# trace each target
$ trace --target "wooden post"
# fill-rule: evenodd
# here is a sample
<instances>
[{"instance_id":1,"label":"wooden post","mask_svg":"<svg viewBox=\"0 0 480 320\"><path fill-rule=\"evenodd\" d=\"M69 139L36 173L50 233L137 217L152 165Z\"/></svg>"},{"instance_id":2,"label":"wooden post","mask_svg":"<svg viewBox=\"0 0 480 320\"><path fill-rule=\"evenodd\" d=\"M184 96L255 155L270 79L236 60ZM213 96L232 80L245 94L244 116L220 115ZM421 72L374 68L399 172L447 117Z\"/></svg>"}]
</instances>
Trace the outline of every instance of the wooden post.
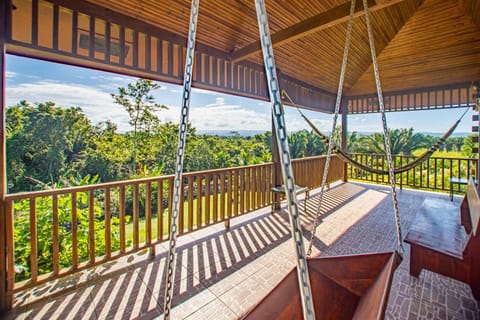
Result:
<instances>
[{"instance_id":1,"label":"wooden post","mask_svg":"<svg viewBox=\"0 0 480 320\"><path fill-rule=\"evenodd\" d=\"M12 305L12 296L8 292L7 255L7 215L8 213L6 208L5 197L7 190L6 165L6 150L5 121L6 101L5 96L6 74L6 44L9 16L8 11L11 7L10 1L3 1L0 5L0 315L11 309Z\"/></svg>"},{"instance_id":2,"label":"wooden post","mask_svg":"<svg viewBox=\"0 0 480 320\"><path fill-rule=\"evenodd\" d=\"M342 129L341 134L341 147L344 152L347 153L347 118L348 112L347 105L345 101L342 101L341 110ZM344 162L343 167L343 182L347 182L348 180L347 162Z\"/></svg>"},{"instance_id":3,"label":"wooden post","mask_svg":"<svg viewBox=\"0 0 480 320\"><path fill-rule=\"evenodd\" d=\"M273 117L272 115L272 136L271 145L272 155L273 169L272 171L273 187L281 185L282 181L282 176L280 162L280 158L278 148L276 141L277 140L276 133L274 128ZM276 211L280 210L281 204L280 206L281 201L280 194L276 193L273 193L272 204L272 213Z\"/></svg>"}]
</instances>

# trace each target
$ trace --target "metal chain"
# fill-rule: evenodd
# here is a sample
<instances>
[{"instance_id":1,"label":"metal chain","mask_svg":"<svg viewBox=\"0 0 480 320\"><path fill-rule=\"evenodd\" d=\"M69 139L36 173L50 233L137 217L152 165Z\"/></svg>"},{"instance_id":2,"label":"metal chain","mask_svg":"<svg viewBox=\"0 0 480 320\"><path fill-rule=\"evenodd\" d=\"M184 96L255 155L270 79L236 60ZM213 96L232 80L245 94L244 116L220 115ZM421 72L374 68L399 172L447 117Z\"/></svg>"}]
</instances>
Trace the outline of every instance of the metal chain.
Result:
<instances>
[{"instance_id":1,"label":"metal chain","mask_svg":"<svg viewBox=\"0 0 480 320\"><path fill-rule=\"evenodd\" d=\"M199 0L192 0L190 16L189 33L187 43L186 59L183 86L182 105L178 138L178 143L176 159L174 184L173 203L173 207L171 219L169 243L169 249L167 261L166 284L164 302L164 319L169 319L170 315L173 289L176 257L176 240L180 201L180 194L183 181L183 163L189 112L191 88L193 77L193 71L195 43L199 5Z\"/></svg>"},{"instance_id":2,"label":"metal chain","mask_svg":"<svg viewBox=\"0 0 480 320\"><path fill-rule=\"evenodd\" d=\"M318 226L322 203L325 187L327 180L331 157L333 146L334 145L333 138L334 133L340 109L341 100L345 75L346 68L348 59L348 55L352 30L354 14L355 10L355 0L351 1L349 24L348 22L344 51L341 70L337 94L332 126L331 135L328 146L327 156L324 170L323 175L319 200L316 213L317 212L314 222L308 247L307 253L307 257L311 257L312 251L313 241L315 237L316 230Z\"/></svg>"},{"instance_id":3,"label":"metal chain","mask_svg":"<svg viewBox=\"0 0 480 320\"><path fill-rule=\"evenodd\" d=\"M276 72L273 50L264 0L255 0L257 17L259 29L265 69L272 107L272 111L277 138L277 144L280 155L282 172L286 193L291 231L297 259L297 271L303 314L304 319L315 319L314 309L308 270L298 208L298 202L296 197L293 170L289 150L287 134L284 116L284 109L281 101L279 84Z\"/></svg>"},{"instance_id":4,"label":"metal chain","mask_svg":"<svg viewBox=\"0 0 480 320\"><path fill-rule=\"evenodd\" d=\"M393 165L390 142L388 134L387 122L386 118L382 91L379 73L375 47L369 15L367 0L363 0L364 9L368 35L374 71L375 81L378 97L378 102L381 115L385 144L390 182L391 182L392 195L397 233L398 246L402 255L404 252L403 241L399 211L396 190L396 183Z\"/></svg>"}]
</instances>

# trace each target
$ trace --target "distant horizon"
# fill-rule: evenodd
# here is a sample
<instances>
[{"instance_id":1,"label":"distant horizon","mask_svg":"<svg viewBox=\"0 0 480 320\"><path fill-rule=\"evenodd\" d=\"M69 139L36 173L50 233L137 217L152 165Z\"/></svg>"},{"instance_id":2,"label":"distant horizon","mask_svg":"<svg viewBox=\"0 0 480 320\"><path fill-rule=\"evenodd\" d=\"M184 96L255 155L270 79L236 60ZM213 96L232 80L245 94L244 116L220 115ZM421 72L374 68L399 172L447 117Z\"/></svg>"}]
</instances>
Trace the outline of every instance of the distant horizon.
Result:
<instances>
[{"instance_id":1,"label":"distant horizon","mask_svg":"<svg viewBox=\"0 0 480 320\"><path fill-rule=\"evenodd\" d=\"M261 134L270 130L196 130L197 134L202 134L224 136L234 136L237 132L240 136L245 137L253 136L257 134ZM437 137L441 136L445 134L445 132L427 132L429 131L418 132L414 130L414 133L418 133ZM370 135L376 133L383 133L379 131L362 131L348 130L349 133L354 131L361 135ZM473 133L469 132L454 132L450 137L466 137ZM296 132L304 129L300 129L292 132ZM306 130L310 131L309 129L305 129Z\"/></svg>"}]
</instances>

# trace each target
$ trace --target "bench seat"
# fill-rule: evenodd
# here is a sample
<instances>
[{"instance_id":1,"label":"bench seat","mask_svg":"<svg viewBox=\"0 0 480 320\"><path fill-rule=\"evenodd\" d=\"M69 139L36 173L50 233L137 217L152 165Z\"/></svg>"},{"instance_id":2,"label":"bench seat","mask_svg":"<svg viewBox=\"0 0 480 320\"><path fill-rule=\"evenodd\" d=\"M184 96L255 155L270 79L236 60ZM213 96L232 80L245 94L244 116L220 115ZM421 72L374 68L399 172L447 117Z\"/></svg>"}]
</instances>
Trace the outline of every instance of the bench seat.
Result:
<instances>
[{"instance_id":1,"label":"bench seat","mask_svg":"<svg viewBox=\"0 0 480 320\"><path fill-rule=\"evenodd\" d=\"M471 178L466 189L465 197L460 208L455 206L451 202L437 199L426 199L419 209L405 240L410 246L410 272L412 276L418 277L422 268L460 281L470 285L474 297L480 301L480 234L479 230L480 210L480 202L478 192Z\"/></svg>"},{"instance_id":2,"label":"bench seat","mask_svg":"<svg viewBox=\"0 0 480 320\"><path fill-rule=\"evenodd\" d=\"M412 225L404 241L411 244L413 243L432 250L447 254L458 259L462 259L464 249L467 239L467 235L461 223L459 215L459 208L449 201L438 199L432 199L426 198L418 212Z\"/></svg>"}]
</instances>

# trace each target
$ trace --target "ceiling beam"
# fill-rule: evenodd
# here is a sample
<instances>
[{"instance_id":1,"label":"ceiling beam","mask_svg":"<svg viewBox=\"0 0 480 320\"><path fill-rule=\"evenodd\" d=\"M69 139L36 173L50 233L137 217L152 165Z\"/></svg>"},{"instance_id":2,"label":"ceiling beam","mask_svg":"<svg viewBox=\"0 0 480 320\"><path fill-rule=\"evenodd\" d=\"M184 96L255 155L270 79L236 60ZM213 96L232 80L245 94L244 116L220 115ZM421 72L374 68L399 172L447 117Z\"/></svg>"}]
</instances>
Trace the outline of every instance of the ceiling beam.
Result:
<instances>
[{"instance_id":1,"label":"ceiling beam","mask_svg":"<svg viewBox=\"0 0 480 320\"><path fill-rule=\"evenodd\" d=\"M272 34L271 39L274 47L276 47L298 39L319 31L339 24L348 21L350 12L350 2L346 3L307 19L289 27ZM238 62L246 59L256 54L261 52L261 46L260 39L250 44L231 53L230 58L232 62ZM403 1L405 0L368 0L368 4L370 11L378 10ZM355 17L361 16L364 14L362 0L356 0Z\"/></svg>"}]
</instances>

